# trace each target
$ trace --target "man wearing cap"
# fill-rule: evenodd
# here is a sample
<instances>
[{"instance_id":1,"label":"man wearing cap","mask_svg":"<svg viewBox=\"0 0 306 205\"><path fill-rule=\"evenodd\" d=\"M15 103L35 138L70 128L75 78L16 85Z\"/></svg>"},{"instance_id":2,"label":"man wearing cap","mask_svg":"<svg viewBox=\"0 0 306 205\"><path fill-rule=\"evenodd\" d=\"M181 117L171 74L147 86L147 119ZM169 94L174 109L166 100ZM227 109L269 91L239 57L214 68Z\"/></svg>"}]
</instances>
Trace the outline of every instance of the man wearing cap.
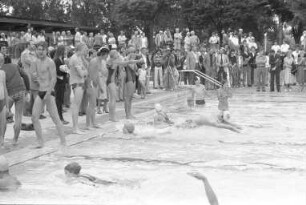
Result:
<instances>
[{"instance_id":1,"label":"man wearing cap","mask_svg":"<svg viewBox=\"0 0 306 205\"><path fill-rule=\"evenodd\" d=\"M38 145L37 148L42 148L44 145L44 141L42 137L42 130L41 125L39 121L39 117L44 103L46 103L48 111L59 133L60 140L62 146L66 146L66 142L65 138L62 124L59 117L55 101L55 96L54 89L57 77L56 76L56 68L55 64L53 60L47 56L47 42L41 42L37 44L37 57L36 62L32 63L31 68L33 72L33 77L37 80L39 87L38 95L36 97L34 103L32 115L32 120L38 141Z\"/></svg>"},{"instance_id":2,"label":"man wearing cap","mask_svg":"<svg viewBox=\"0 0 306 205\"><path fill-rule=\"evenodd\" d=\"M14 138L13 143L16 144L20 133L23 111L24 104L25 98L29 99L30 98L29 91L30 85L28 76L23 69L18 66L14 64L7 64L3 65L4 59L2 54L0 54L0 70L2 70L5 72L7 81L6 82L6 86L9 98L9 108L11 108L14 103L15 107L15 117L14 134Z\"/></svg>"},{"instance_id":3,"label":"man wearing cap","mask_svg":"<svg viewBox=\"0 0 306 205\"><path fill-rule=\"evenodd\" d=\"M9 165L7 160L4 156L0 156L0 191L13 191L19 188L21 185L20 181L15 177L11 176L9 172Z\"/></svg>"}]
</instances>

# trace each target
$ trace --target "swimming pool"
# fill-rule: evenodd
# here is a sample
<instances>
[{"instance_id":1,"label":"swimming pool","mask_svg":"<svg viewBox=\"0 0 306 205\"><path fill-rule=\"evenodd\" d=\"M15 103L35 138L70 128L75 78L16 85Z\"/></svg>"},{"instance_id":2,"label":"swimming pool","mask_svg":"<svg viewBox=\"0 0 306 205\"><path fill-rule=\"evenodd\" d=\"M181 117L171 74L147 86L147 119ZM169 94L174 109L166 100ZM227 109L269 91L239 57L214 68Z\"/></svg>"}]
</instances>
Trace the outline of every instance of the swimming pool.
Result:
<instances>
[{"instance_id":1,"label":"swimming pool","mask_svg":"<svg viewBox=\"0 0 306 205\"><path fill-rule=\"evenodd\" d=\"M284 94L256 93L248 94L249 90L235 90L234 98L230 100L231 117L234 122L242 126L244 130L240 134L212 127L202 127L190 129L182 129L172 128L157 130L148 125L152 120L152 104L137 109L148 109L136 123L137 136L126 136L121 133L122 121L114 126L118 131L103 130L104 134L86 142L70 147L65 155L55 152L20 164L12 167L12 174L16 175L23 184L22 189L12 193L1 193L0 203L81 204L166 204L208 204L203 185L198 181L186 174L194 170L204 174L208 179L218 197L220 204L247 204L251 205L266 204L286 204L304 205L306 201L305 195L306 191L305 181L306 135L306 97L302 94ZM191 111L186 106L186 96L178 94L176 98L166 99L161 102L169 113L171 119L179 121L197 117L198 115L213 116L217 113L217 98L207 99L207 107ZM75 161L82 165L82 172L91 174L100 178L120 181L119 185L94 187L82 184L66 184L64 176L63 167L71 161Z\"/></svg>"}]
</instances>

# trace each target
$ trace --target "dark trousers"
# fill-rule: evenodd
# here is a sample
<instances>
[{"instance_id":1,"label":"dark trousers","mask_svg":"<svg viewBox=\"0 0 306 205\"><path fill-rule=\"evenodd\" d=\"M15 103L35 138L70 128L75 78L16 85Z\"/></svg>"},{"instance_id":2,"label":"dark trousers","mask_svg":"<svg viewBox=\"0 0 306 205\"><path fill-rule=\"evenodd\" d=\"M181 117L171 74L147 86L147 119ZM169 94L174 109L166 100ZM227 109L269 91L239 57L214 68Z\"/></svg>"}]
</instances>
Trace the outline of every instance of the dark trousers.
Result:
<instances>
[{"instance_id":1,"label":"dark trousers","mask_svg":"<svg viewBox=\"0 0 306 205\"><path fill-rule=\"evenodd\" d=\"M225 72L223 67L219 67L217 75L217 79L220 83L223 79L226 80L227 78L226 72Z\"/></svg>"},{"instance_id":2,"label":"dark trousers","mask_svg":"<svg viewBox=\"0 0 306 205\"><path fill-rule=\"evenodd\" d=\"M63 108L65 92L65 85L66 87L65 83L59 82L57 82L55 86L55 94L56 94L55 96L56 104L60 120L63 120L63 116L62 111L63 113Z\"/></svg>"},{"instance_id":3,"label":"dark trousers","mask_svg":"<svg viewBox=\"0 0 306 205\"><path fill-rule=\"evenodd\" d=\"M195 85L195 74L193 72L189 72L185 74L189 75L186 77L188 77L188 81L189 85Z\"/></svg>"},{"instance_id":4,"label":"dark trousers","mask_svg":"<svg viewBox=\"0 0 306 205\"><path fill-rule=\"evenodd\" d=\"M273 92L274 92L275 86L274 87L274 82L276 82L276 87L278 92L280 92L280 71L276 71L278 70L274 71L271 71L270 74L271 74L270 79L270 91Z\"/></svg>"},{"instance_id":5,"label":"dark trousers","mask_svg":"<svg viewBox=\"0 0 306 205\"><path fill-rule=\"evenodd\" d=\"M254 85L255 71L256 67L255 69L255 66L251 66L251 85Z\"/></svg>"}]
</instances>

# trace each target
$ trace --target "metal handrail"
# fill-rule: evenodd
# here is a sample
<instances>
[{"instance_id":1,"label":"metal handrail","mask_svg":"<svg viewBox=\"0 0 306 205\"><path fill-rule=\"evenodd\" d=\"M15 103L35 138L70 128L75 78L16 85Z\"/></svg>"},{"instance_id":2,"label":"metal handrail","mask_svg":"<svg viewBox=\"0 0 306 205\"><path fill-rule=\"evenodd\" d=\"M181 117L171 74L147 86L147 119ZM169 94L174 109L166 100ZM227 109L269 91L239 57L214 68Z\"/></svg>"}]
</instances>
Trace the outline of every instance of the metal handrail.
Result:
<instances>
[{"instance_id":1,"label":"metal handrail","mask_svg":"<svg viewBox=\"0 0 306 205\"><path fill-rule=\"evenodd\" d=\"M190 72L194 73L199 76L205 79L206 80L207 80L216 85L220 87L222 87L222 84L220 82L213 78L205 74L200 71L196 70L179 70L179 72Z\"/></svg>"}]
</instances>

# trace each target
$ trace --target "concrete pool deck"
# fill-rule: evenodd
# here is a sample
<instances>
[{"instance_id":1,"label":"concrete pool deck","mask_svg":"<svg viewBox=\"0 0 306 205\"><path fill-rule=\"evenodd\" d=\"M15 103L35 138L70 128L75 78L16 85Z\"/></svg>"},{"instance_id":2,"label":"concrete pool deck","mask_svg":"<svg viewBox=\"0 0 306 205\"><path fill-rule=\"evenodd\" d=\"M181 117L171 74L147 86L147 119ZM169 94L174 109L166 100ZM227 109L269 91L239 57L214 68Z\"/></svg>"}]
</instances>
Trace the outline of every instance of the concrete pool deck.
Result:
<instances>
[{"instance_id":1,"label":"concrete pool deck","mask_svg":"<svg viewBox=\"0 0 306 205\"><path fill-rule=\"evenodd\" d=\"M217 101L215 97L208 99L206 108L201 110L181 112L177 108L185 105L185 93L169 93L151 96L146 101L139 101L135 103L135 111L139 121L135 120L139 135L131 137L124 136L120 130L122 123L105 123L101 130L92 131L83 136L69 135L67 141L70 146L66 154L61 154L57 148L59 140L55 135L49 139L46 149L40 150L32 150L28 148L31 143L27 144L20 141L21 145L14 150L7 149L5 154L11 163L11 172L19 178L23 184L22 188L14 193L4 193L0 198L0 203L55 204L165 204L208 204L205 194L204 188L200 182L190 177L186 174L194 170L205 174L219 198L220 204L252 204L304 205L306 201L306 183L305 176L306 166L305 162L306 158L306 93L257 93L253 90L247 89L237 89L230 101L230 108L233 121L243 127L243 131L239 134L211 127L204 127L188 130L181 129L163 134L153 132L149 125L142 124L142 120L147 122L152 120L152 109L155 102L161 102L169 112L170 117L176 120L180 118L185 119L202 114L213 117L217 112ZM84 172L108 179L112 178L126 180L135 183L133 187L127 186L103 187L96 188L79 185L67 185L63 179L63 166L72 161L77 161L82 165ZM43 126L47 133L54 132L54 128L48 128L49 122L42 120ZM36 141L34 136L22 140Z\"/></svg>"}]
</instances>

